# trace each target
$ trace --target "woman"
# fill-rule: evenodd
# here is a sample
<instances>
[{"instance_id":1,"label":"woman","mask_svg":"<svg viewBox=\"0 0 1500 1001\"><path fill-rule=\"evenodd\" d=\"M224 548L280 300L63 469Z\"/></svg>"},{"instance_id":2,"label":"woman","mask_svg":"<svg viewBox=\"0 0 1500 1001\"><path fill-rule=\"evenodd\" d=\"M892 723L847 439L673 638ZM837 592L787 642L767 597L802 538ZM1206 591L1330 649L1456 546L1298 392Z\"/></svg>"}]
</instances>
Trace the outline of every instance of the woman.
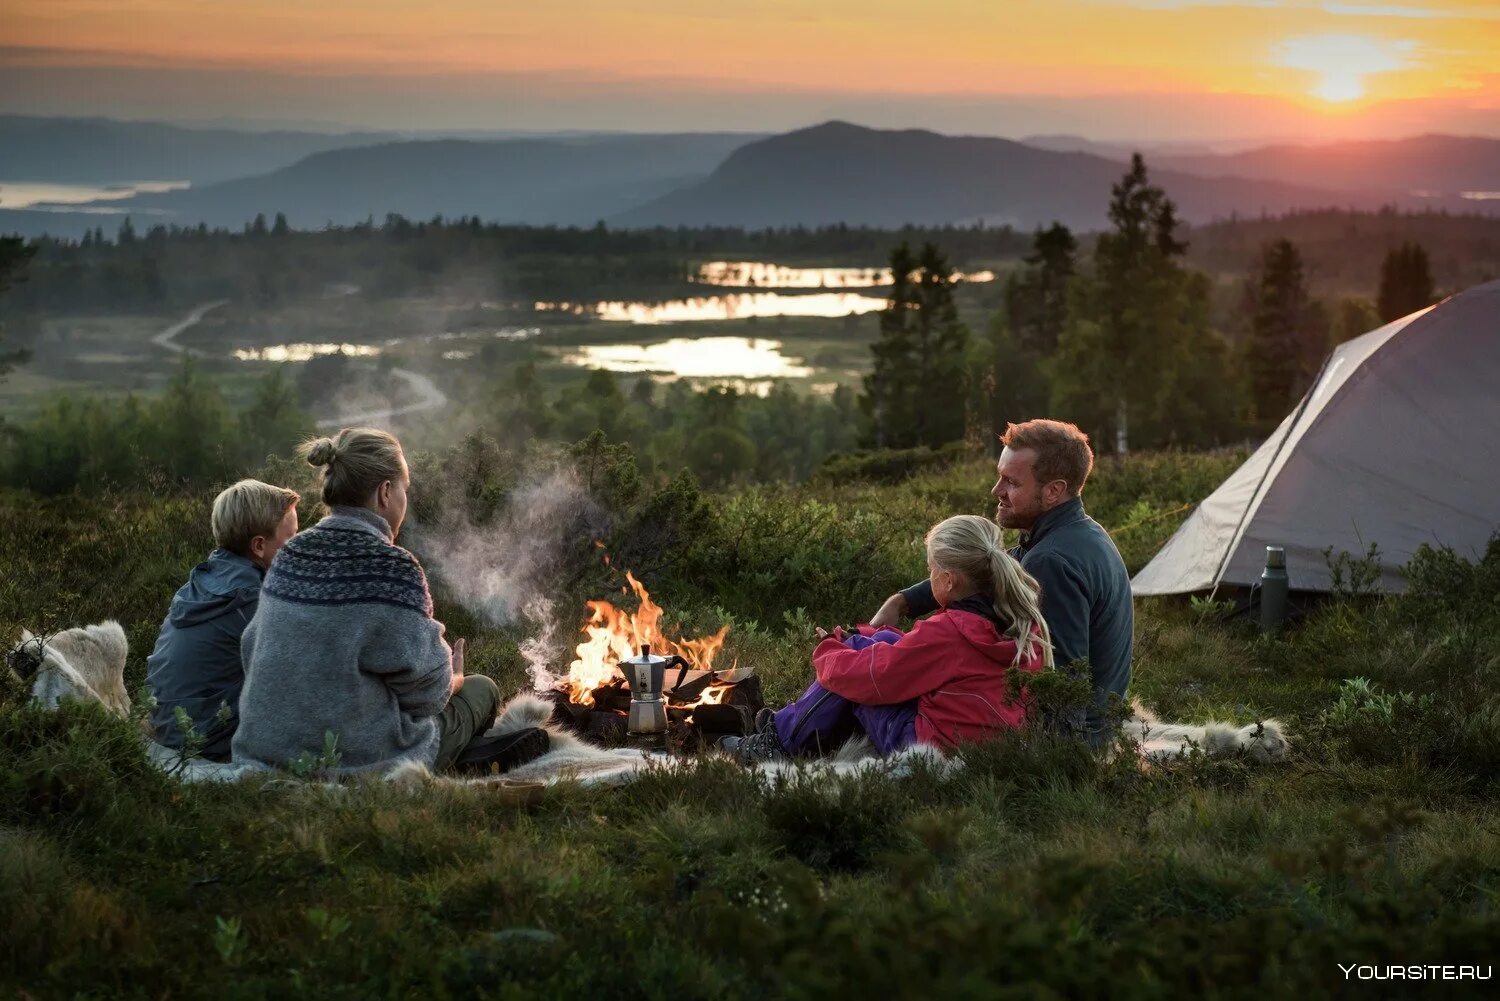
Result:
<instances>
[{"instance_id":1,"label":"woman","mask_svg":"<svg viewBox=\"0 0 1500 1001\"><path fill-rule=\"evenodd\" d=\"M292 538L278 552L262 585L259 607L240 644L246 677L240 701L240 723L232 744L234 759L275 767L324 757L326 735L332 735L337 761L322 760L318 766L339 774L384 770L412 761L436 770L461 765L512 767L546 752L547 732L532 728L488 744L478 739L493 723L499 703L499 689L488 677L464 675L464 640L446 643L443 625L434 619L426 575L412 554L393 543L405 519L410 475L399 441L382 430L355 428L305 443L300 452L311 465L322 468L322 499L331 512L313 527Z\"/></svg>"},{"instance_id":2,"label":"woman","mask_svg":"<svg viewBox=\"0 0 1500 1001\"><path fill-rule=\"evenodd\" d=\"M746 761L828 752L852 736L864 733L883 756L919 742L948 748L1023 725L1026 710L1012 698L1009 679L1011 671L1035 672L1053 667L1049 633L1040 613L1038 584L1003 548L1000 529L989 519L967 515L947 519L930 530L926 538L928 567L939 611L904 633L865 626L849 637L836 628L831 635L819 630L821 641L812 656L816 680L795 703L763 717L757 733L744 738L728 738L723 745Z\"/></svg>"}]
</instances>

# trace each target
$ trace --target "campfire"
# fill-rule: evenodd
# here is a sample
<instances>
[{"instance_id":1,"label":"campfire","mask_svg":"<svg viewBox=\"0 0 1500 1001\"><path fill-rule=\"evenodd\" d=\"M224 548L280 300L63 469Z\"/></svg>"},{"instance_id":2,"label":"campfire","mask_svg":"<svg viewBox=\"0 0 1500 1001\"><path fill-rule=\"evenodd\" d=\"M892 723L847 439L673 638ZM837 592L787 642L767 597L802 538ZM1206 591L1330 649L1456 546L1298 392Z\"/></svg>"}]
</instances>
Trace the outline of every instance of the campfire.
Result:
<instances>
[{"instance_id":1,"label":"campfire","mask_svg":"<svg viewBox=\"0 0 1500 1001\"><path fill-rule=\"evenodd\" d=\"M580 630L585 638L577 646L567 674L550 694L556 707L553 718L590 737L609 743L646 733L685 747L698 746L727 733L746 733L761 702L759 681L752 669L733 664L725 670L714 665L729 631L728 625L701 639L669 636L662 629L663 610L631 572L627 572L625 594L633 593L638 603L634 614L605 600L587 601L588 616ZM638 722L642 699L655 702L657 694L664 709L664 724L653 727ZM655 669L643 674L643 655ZM632 686L637 697L632 711Z\"/></svg>"}]
</instances>

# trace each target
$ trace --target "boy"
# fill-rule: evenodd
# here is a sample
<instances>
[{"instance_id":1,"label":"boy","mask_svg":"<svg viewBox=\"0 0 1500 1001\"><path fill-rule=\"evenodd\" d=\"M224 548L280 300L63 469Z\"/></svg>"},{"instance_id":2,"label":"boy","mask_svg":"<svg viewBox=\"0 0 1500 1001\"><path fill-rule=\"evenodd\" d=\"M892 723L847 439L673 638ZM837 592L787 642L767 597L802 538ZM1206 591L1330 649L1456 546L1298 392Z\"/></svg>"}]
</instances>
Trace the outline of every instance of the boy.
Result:
<instances>
[{"instance_id":1,"label":"boy","mask_svg":"<svg viewBox=\"0 0 1500 1001\"><path fill-rule=\"evenodd\" d=\"M191 572L187 581L174 596L153 652L147 659L147 683L157 702L150 718L156 740L166 746L181 749L186 737L175 710L183 709L203 742L200 755L214 761L229 761L231 740L238 725L237 705L244 678L240 652L240 637L256 611L263 577L277 551L298 531L297 492L246 478L223 491L214 501L210 523L217 548Z\"/></svg>"}]
</instances>

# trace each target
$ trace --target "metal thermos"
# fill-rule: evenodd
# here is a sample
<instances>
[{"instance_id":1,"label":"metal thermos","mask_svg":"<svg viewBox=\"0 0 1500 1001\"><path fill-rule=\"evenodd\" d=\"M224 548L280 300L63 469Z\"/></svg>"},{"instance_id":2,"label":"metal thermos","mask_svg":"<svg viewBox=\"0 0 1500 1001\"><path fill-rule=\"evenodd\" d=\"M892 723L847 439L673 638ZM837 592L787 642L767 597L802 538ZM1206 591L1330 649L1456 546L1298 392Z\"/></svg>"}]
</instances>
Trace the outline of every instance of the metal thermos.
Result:
<instances>
[{"instance_id":1,"label":"metal thermos","mask_svg":"<svg viewBox=\"0 0 1500 1001\"><path fill-rule=\"evenodd\" d=\"M1284 547L1267 545L1265 567L1261 576L1260 603L1260 628L1263 633L1275 633L1280 631L1285 621L1288 604L1289 584Z\"/></svg>"}]
</instances>

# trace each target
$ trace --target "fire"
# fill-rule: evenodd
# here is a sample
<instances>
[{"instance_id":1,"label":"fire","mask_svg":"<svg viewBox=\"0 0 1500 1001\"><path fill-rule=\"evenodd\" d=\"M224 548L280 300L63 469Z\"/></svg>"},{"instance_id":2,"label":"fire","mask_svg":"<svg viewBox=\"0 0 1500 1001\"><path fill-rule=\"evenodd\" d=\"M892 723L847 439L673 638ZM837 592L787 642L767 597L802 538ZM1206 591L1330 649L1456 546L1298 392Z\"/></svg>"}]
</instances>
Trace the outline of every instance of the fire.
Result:
<instances>
[{"instance_id":1,"label":"fire","mask_svg":"<svg viewBox=\"0 0 1500 1001\"><path fill-rule=\"evenodd\" d=\"M647 589L627 571L626 579L639 600L639 607L633 615L604 600L587 602L590 616L582 629L587 638L576 647L576 659L571 663L566 683L571 701L586 705L593 705L592 692L616 679L616 667L621 661L636 656L642 646L649 645L653 654L665 656L680 655L693 671L711 671L714 657L722 647L728 630L727 625L712 636L698 639L674 640L663 635L659 627L663 609L652 601ZM714 686L707 690L700 702L718 703L728 686Z\"/></svg>"}]
</instances>

